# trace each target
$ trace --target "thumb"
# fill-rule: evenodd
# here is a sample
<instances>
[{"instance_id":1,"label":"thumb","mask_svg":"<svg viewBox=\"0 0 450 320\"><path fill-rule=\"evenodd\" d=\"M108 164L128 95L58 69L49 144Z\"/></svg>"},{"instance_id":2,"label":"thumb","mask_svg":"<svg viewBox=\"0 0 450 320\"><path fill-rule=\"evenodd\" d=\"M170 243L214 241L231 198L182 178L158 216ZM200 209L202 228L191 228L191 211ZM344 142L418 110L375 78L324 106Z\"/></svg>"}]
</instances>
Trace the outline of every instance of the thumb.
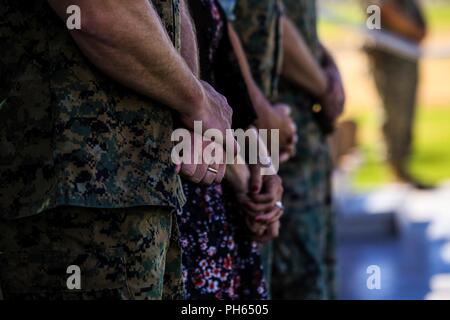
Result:
<instances>
[{"instance_id":1,"label":"thumb","mask_svg":"<svg viewBox=\"0 0 450 320\"><path fill-rule=\"evenodd\" d=\"M290 154L286 152L284 152L280 154L280 160L279 158L280 163L286 163L290 158Z\"/></svg>"},{"instance_id":2,"label":"thumb","mask_svg":"<svg viewBox=\"0 0 450 320\"><path fill-rule=\"evenodd\" d=\"M250 192L253 194L258 194L261 192L262 186L262 180L261 169L259 165L252 165L250 168L251 173L250 180Z\"/></svg>"}]
</instances>

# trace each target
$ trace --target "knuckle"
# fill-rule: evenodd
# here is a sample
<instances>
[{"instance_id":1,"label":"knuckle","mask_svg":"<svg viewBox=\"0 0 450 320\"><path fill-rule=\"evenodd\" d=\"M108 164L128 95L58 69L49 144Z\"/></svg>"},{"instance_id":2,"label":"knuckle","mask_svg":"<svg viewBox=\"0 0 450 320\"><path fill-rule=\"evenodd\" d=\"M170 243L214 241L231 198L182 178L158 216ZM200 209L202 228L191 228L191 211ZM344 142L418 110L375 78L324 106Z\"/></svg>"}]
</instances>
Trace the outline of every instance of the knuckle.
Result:
<instances>
[{"instance_id":1,"label":"knuckle","mask_svg":"<svg viewBox=\"0 0 450 320\"><path fill-rule=\"evenodd\" d=\"M195 174L195 169L196 168L183 166L181 172L182 170L182 174L188 177L193 178Z\"/></svg>"}]
</instances>

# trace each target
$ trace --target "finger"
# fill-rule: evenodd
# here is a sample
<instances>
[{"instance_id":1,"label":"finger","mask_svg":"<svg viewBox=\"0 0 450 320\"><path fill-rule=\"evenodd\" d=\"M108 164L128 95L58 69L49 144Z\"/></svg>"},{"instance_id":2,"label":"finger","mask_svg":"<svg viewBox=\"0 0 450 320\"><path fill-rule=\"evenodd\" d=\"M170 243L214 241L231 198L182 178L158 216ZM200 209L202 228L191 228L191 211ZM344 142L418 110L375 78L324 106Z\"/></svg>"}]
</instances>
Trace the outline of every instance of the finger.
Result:
<instances>
[{"instance_id":1,"label":"finger","mask_svg":"<svg viewBox=\"0 0 450 320\"><path fill-rule=\"evenodd\" d=\"M193 175L191 180L196 183L201 183L204 179L206 175L208 166L204 164L200 165L197 165L197 167L194 175Z\"/></svg>"},{"instance_id":2,"label":"finger","mask_svg":"<svg viewBox=\"0 0 450 320\"><path fill-rule=\"evenodd\" d=\"M278 237L280 232L280 229L281 225L279 221L277 221L269 226L268 230L271 234L273 237L273 239Z\"/></svg>"},{"instance_id":3,"label":"finger","mask_svg":"<svg viewBox=\"0 0 450 320\"><path fill-rule=\"evenodd\" d=\"M282 180L277 174L273 176L264 176L264 192L258 193L260 194L255 194L251 195L250 200L248 204L250 208L257 208L256 205L262 204L266 204L275 206L276 202L280 200L282 196L283 191ZM269 211L273 208L269 208L268 212Z\"/></svg>"},{"instance_id":4,"label":"finger","mask_svg":"<svg viewBox=\"0 0 450 320\"><path fill-rule=\"evenodd\" d=\"M286 146L292 144L294 136L292 135L294 134L289 133L291 134L286 135L286 138L284 142L284 146Z\"/></svg>"},{"instance_id":5,"label":"finger","mask_svg":"<svg viewBox=\"0 0 450 320\"><path fill-rule=\"evenodd\" d=\"M197 167L197 165L193 164L182 164L180 170L181 175L189 179L191 179L194 175L196 171Z\"/></svg>"},{"instance_id":6,"label":"finger","mask_svg":"<svg viewBox=\"0 0 450 320\"><path fill-rule=\"evenodd\" d=\"M298 129L297 125L293 122L291 121L289 125L289 126L293 133L295 135Z\"/></svg>"},{"instance_id":7,"label":"finger","mask_svg":"<svg viewBox=\"0 0 450 320\"><path fill-rule=\"evenodd\" d=\"M276 222L268 227L266 233L261 237L260 238L260 242L264 242L263 243L273 240L279 236L279 232L280 226L279 222Z\"/></svg>"},{"instance_id":8,"label":"finger","mask_svg":"<svg viewBox=\"0 0 450 320\"><path fill-rule=\"evenodd\" d=\"M216 176L215 183L220 184L224 178L224 177L226 173L226 165L222 164L224 165L219 165L218 170L218 172Z\"/></svg>"},{"instance_id":9,"label":"finger","mask_svg":"<svg viewBox=\"0 0 450 320\"><path fill-rule=\"evenodd\" d=\"M233 159L235 159L240 152L240 147L236 140L235 139L231 131L230 130L226 130L225 135L226 136L225 143L226 148L225 149L227 153L227 155L228 157L228 154L233 155Z\"/></svg>"},{"instance_id":10,"label":"finger","mask_svg":"<svg viewBox=\"0 0 450 320\"><path fill-rule=\"evenodd\" d=\"M246 199L241 201L240 203L242 208L247 216L254 218L255 217L263 214L268 211L263 211L255 210L251 209L249 205L247 204L254 202L249 198L247 197Z\"/></svg>"},{"instance_id":11,"label":"finger","mask_svg":"<svg viewBox=\"0 0 450 320\"><path fill-rule=\"evenodd\" d=\"M291 155L295 153L296 147L294 143L289 144L291 145L286 146L285 150L283 151L285 152L290 155Z\"/></svg>"},{"instance_id":12,"label":"finger","mask_svg":"<svg viewBox=\"0 0 450 320\"><path fill-rule=\"evenodd\" d=\"M284 211L282 209L280 212L273 217L274 218L270 220L266 223L271 224L276 223L276 222L281 220L282 216L284 215Z\"/></svg>"},{"instance_id":13,"label":"finger","mask_svg":"<svg viewBox=\"0 0 450 320\"><path fill-rule=\"evenodd\" d=\"M274 106L275 108L276 109L280 111L283 115L288 116L290 115L292 111L290 106L286 104L280 103L279 103Z\"/></svg>"},{"instance_id":14,"label":"finger","mask_svg":"<svg viewBox=\"0 0 450 320\"><path fill-rule=\"evenodd\" d=\"M257 216L256 218L255 216L255 221L268 224L273 223L281 218L283 212L284 211L279 208L275 207L272 211L267 214Z\"/></svg>"},{"instance_id":15,"label":"finger","mask_svg":"<svg viewBox=\"0 0 450 320\"><path fill-rule=\"evenodd\" d=\"M253 202L259 204L269 204L274 203L276 202L278 198L271 194L264 193L262 194L256 194L251 196L251 201L249 198L249 202Z\"/></svg>"},{"instance_id":16,"label":"finger","mask_svg":"<svg viewBox=\"0 0 450 320\"><path fill-rule=\"evenodd\" d=\"M260 193L263 185L263 178L261 174L261 170L260 166L256 165L253 165L249 167L251 172L250 179L250 190L252 194L256 194Z\"/></svg>"},{"instance_id":17,"label":"finger","mask_svg":"<svg viewBox=\"0 0 450 320\"><path fill-rule=\"evenodd\" d=\"M214 164L210 164L212 165L207 166L207 170L204 177L202 181L203 184L207 185L211 185L215 180L218 172L219 166ZM217 173L211 171L213 171L213 170L217 171Z\"/></svg>"},{"instance_id":18,"label":"finger","mask_svg":"<svg viewBox=\"0 0 450 320\"><path fill-rule=\"evenodd\" d=\"M262 225L258 224L251 224L250 229L251 233L255 236L259 237L263 235L267 232L267 226Z\"/></svg>"},{"instance_id":19,"label":"finger","mask_svg":"<svg viewBox=\"0 0 450 320\"><path fill-rule=\"evenodd\" d=\"M280 221L284 214L284 212L282 209L279 214L276 215L273 219L268 222L270 224L272 224L278 221Z\"/></svg>"},{"instance_id":20,"label":"finger","mask_svg":"<svg viewBox=\"0 0 450 320\"><path fill-rule=\"evenodd\" d=\"M254 218L262 214L265 214L262 212L257 212L250 210L246 208L243 208L244 211L247 216Z\"/></svg>"},{"instance_id":21,"label":"finger","mask_svg":"<svg viewBox=\"0 0 450 320\"><path fill-rule=\"evenodd\" d=\"M259 223L255 223L255 222L248 218L246 219L246 223L249 229L253 235L260 236L266 232L267 228L267 226Z\"/></svg>"},{"instance_id":22,"label":"finger","mask_svg":"<svg viewBox=\"0 0 450 320\"><path fill-rule=\"evenodd\" d=\"M293 137L297 132L297 128L295 124L291 121L288 121L282 130L283 130L285 136L287 137L286 140L291 140Z\"/></svg>"},{"instance_id":23,"label":"finger","mask_svg":"<svg viewBox=\"0 0 450 320\"><path fill-rule=\"evenodd\" d=\"M255 235L254 240L259 243L264 244L272 240L272 238L271 234L267 229L264 234L260 236L256 236Z\"/></svg>"},{"instance_id":24,"label":"finger","mask_svg":"<svg viewBox=\"0 0 450 320\"><path fill-rule=\"evenodd\" d=\"M286 152L282 152L284 153L280 154L280 163L284 163L288 161L290 158L290 154Z\"/></svg>"},{"instance_id":25,"label":"finger","mask_svg":"<svg viewBox=\"0 0 450 320\"><path fill-rule=\"evenodd\" d=\"M266 194L272 194L274 198L278 198L279 199L282 193L283 188L282 186L282 182L281 178L277 175L272 175L274 176L266 176L265 191Z\"/></svg>"},{"instance_id":26,"label":"finger","mask_svg":"<svg viewBox=\"0 0 450 320\"><path fill-rule=\"evenodd\" d=\"M245 209L252 213L254 215L259 215L263 214L272 210L275 204L273 203L256 203L252 201L250 201L248 202L243 204Z\"/></svg>"}]
</instances>

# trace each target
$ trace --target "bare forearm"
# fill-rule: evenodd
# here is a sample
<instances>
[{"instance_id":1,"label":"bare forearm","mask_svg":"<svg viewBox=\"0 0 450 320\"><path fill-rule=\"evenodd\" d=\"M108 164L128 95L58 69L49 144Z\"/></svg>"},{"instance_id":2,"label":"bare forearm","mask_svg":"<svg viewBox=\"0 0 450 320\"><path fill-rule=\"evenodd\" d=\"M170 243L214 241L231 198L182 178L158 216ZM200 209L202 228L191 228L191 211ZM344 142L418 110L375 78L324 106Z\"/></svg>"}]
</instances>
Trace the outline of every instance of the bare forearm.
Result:
<instances>
[{"instance_id":1,"label":"bare forearm","mask_svg":"<svg viewBox=\"0 0 450 320\"><path fill-rule=\"evenodd\" d=\"M196 76L199 76L200 72L198 50L197 42L194 25L190 16L188 13L187 6L183 0L181 3L181 54L184 59L192 71Z\"/></svg>"},{"instance_id":2,"label":"bare forearm","mask_svg":"<svg viewBox=\"0 0 450 320\"><path fill-rule=\"evenodd\" d=\"M309 49L295 26L287 17L283 17L282 22L284 35L283 40L283 44L284 54L282 74L285 78L294 83L298 86L303 88L315 96L319 96L323 94L327 87L327 80L320 66Z\"/></svg>"},{"instance_id":3,"label":"bare forearm","mask_svg":"<svg viewBox=\"0 0 450 320\"><path fill-rule=\"evenodd\" d=\"M235 54L238 60L239 65L252 103L258 116L262 117L270 112L271 106L254 80L251 71L247 58L239 38L235 30L231 24L228 24L228 30L230 38L231 43Z\"/></svg>"},{"instance_id":4,"label":"bare forearm","mask_svg":"<svg viewBox=\"0 0 450 320\"><path fill-rule=\"evenodd\" d=\"M130 88L162 103L184 114L189 114L193 111L192 106L203 99L201 85L175 48L164 29L156 12L147 0L122 1L118 0L104 0L100 1L82 0L48 0L53 9L63 18L67 6L74 4L80 6L82 15L82 29L70 32L74 39L80 48L92 63L112 78Z\"/></svg>"}]
</instances>

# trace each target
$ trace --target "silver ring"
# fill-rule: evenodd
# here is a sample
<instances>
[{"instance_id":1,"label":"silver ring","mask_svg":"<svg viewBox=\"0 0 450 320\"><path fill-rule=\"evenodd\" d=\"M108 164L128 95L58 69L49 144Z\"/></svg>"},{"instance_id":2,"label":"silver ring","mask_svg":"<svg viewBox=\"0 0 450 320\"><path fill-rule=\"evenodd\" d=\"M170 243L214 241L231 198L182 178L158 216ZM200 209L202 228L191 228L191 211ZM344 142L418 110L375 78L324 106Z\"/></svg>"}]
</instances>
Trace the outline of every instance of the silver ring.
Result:
<instances>
[{"instance_id":1,"label":"silver ring","mask_svg":"<svg viewBox=\"0 0 450 320\"><path fill-rule=\"evenodd\" d=\"M211 167L208 167L207 170L208 171L214 174L218 174L218 170L215 169Z\"/></svg>"},{"instance_id":2,"label":"silver ring","mask_svg":"<svg viewBox=\"0 0 450 320\"><path fill-rule=\"evenodd\" d=\"M280 201L278 201L275 203L275 207L281 210L284 210L285 208L282 202Z\"/></svg>"},{"instance_id":3,"label":"silver ring","mask_svg":"<svg viewBox=\"0 0 450 320\"><path fill-rule=\"evenodd\" d=\"M270 168L272 165L273 164L272 159L271 157L265 157L259 160L262 160L260 161L261 163L261 167L266 168Z\"/></svg>"}]
</instances>

